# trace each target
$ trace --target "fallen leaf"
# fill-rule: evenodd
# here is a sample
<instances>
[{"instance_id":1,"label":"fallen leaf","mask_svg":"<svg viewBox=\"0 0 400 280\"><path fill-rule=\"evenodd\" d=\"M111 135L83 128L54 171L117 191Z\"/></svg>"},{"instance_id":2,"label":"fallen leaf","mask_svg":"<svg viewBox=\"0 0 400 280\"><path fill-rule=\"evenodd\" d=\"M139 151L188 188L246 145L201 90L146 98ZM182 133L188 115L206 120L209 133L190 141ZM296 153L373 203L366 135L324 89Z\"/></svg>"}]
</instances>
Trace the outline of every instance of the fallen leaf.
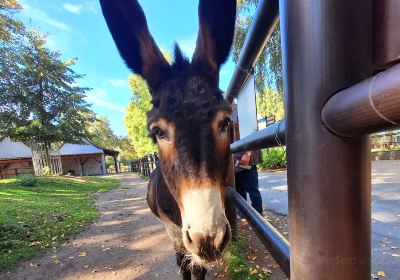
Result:
<instances>
[{"instance_id":1,"label":"fallen leaf","mask_svg":"<svg viewBox=\"0 0 400 280\"><path fill-rule=\"evenodd\" d=\"M83 251L84 252L80 252L79 255L81 257L83 257L87 255L87 253Z\"/></svg>"},{"instance_id":2,"label":"fallen leaf","mask_svg":"<svg viewBox=\"0 0 400 280\"><path fill-rule=\"evenodd\" d=\"M378 276L385 277L386 276L384 271L378 271L377 274Z\"/></svg>"},{"instance_id":3,"label":"fallen leaf","mask_svg":"<svg viewBox=\"0 0 400 280\"><path fill-rule=\"evenodd\" d=\"M262 268L262 270L265 272L263 273L272 274L272 271L270 269L266 268Z\"/></svg>"}]
</instances>

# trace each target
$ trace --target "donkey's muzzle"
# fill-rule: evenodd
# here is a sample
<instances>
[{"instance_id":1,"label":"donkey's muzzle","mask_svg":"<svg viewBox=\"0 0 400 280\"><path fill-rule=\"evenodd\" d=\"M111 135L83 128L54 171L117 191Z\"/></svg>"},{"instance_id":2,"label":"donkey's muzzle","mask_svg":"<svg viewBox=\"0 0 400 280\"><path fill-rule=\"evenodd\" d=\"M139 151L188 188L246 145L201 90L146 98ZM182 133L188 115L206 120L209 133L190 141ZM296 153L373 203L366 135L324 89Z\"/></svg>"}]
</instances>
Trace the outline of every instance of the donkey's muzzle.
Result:
<instances>
[{"instance_id":1,"label":"donkey's muzzle","mask_svg":"<svg viewBox=\"0 0 400 280\"><path fill-rule=\"evenodd\" d=\"M196 255L202 259L209 262L214 261L221 257L223 251L229 243L231 239L231 232L229 224L225 224L227 225L220 227L216 230L215 234L193 233L188 230L184 232L184 236L183 236L185 247L192 253Z\"/></svg>"}]
</instances>

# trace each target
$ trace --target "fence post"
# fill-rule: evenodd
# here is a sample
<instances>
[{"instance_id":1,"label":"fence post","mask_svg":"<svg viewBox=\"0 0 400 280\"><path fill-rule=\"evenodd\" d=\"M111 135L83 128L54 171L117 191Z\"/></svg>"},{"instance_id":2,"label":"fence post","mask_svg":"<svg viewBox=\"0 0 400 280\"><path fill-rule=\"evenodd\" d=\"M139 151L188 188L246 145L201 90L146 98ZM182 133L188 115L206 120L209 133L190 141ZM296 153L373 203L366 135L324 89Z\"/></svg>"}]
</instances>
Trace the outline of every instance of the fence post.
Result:
<instances>
[{"instance_id":1,"label":"fence post","mask_svg":"<svg viewBox=\"0 0 400 280\"><path fill-rule=\"evenodd\" d=\"M149 156L146 156L147 170L147 175L145 176L149 177L151 172L151 164L150 166L151 162L151 155L147 155Z\"/></svg>"},{"instance_id":2,"label":"fence post","mask_svg":"<svg viewBox=\"0 0 400 280\"><path fill-rule=\"evenodd\" d=\"M280 7L285 88L286 114L286 137L288 169L289 214L291 259L291 280L370 279L371 249L370 239L371 221L370 199L371 169L369 145L369 137L341 138L331 133L322 125L320 113L323 105L332 94L370 76L371 72L371 39L372 21L371 0L340 0L336 1L316 0L280 0Z\"/></svg>"}]
</instances>

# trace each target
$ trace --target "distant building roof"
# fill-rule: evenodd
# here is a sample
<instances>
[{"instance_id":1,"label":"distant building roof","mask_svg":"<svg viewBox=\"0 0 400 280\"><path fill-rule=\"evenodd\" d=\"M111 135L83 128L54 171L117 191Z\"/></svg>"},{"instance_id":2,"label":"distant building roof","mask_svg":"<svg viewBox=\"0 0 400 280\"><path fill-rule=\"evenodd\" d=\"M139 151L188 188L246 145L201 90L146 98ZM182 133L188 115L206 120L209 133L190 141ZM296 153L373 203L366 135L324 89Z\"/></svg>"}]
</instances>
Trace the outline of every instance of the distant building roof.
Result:
<instances>
[{"instance_id":1,"label":"distant building roof","mask_svg":"<svg viewBox=\"0 0 400 280\"><path fill-rule=\"evenodd\" d=\"M103 154L111 156L118 156L119 152L114 150L110 149L103 148L96 145L85 139L83 144L77 144L65 143L60 146L59 151L61 156L81 155L90 154ZM30 147L26 144L18 141L14 141L8 137L0 137L0 159L11 159L32 158L32 151Z\"/></svg>"},{"instance_id":2,"label":"distant building roof","mask_svg":"<svg viewBox=\"0 0 400 280\"><path fill-rule=\"evenodd\" d=\"M0 140L0 159L9 159L28 158L32 158L32 152L31 148L22 142L16 141L11 140L9 137L1 137Z\"/></svg>"}]
</instances>

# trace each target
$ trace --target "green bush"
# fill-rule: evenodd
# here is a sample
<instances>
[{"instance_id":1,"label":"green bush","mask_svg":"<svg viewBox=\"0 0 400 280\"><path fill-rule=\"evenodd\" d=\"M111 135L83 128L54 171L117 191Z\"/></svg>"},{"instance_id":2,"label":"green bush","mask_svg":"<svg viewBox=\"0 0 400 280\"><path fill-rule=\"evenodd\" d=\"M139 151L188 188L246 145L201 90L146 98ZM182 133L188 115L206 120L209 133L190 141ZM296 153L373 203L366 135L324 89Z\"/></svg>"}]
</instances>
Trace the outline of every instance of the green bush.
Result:
<instances>
[{"instance_id":1,"label":"green bush","mask_svg":"<svg viewBox=\"0 0 400 280\"><path fill-rule=\"evenodd\" d=\"M284 149L280 148L269 148L271 149L266 149L262 151L262 163L258 165L258 168L262 168L273 169L282 168L286 166L286 152Z\"/></svg>"},{"instance_id":2,"label":"green bush","mask_svg":"<svg viewBox=\"0 0 400 280\"><path fill-rule=\"evenodd\" d=\"M27 175L22 175L18 176L18 182L21 186L26 187L32 187L36 185L37 183L37 179L36 177L32 175L26 174Z\"/></svg>"}]
</instances>

